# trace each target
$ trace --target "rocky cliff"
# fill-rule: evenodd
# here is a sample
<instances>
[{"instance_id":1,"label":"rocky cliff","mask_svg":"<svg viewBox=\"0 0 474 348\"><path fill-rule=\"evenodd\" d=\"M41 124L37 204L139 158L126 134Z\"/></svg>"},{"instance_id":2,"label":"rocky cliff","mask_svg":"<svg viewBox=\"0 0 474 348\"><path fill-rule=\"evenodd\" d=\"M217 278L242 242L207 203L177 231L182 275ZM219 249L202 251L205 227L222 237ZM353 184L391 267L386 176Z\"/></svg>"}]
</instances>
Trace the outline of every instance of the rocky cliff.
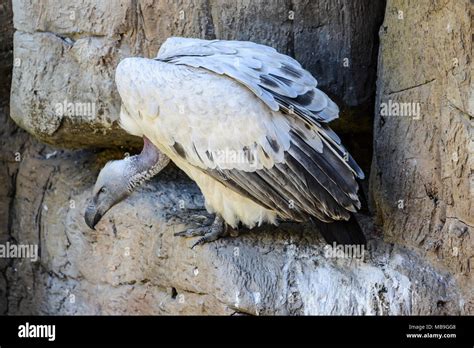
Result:
<instances>
[{"instance_id":1,"label":"rocky cliff","mask_svg":"<svg viewBox=\"0 0 474 348\"><path fill-rule=\"evenodd\" d=\"M453 274L464 292L465 300L462 304L465 312L472 313L474 309L474 279L472 272L474 257L474 93L472 75L472 1L421 1L415 5L406 1L389 1L386 10L385 21L380 30L381 44L378 68L376 111L374 125L374 155L370 183L377 224L381 226L386 240L415 248L433 263L439 263ZM390 103L406 110L397 114L394 106L389 109Z\"/></svg>"},{"instance_id":2,"label":"rocky cliff","mask_svg":"<svg viewBox=\"0 0 474 348\"><path fill-rule=\"evenodd\" d=\"M366 170L370 164L378 43L377 36L384 14L385 4L381 1L187 1L135 1L117 0L107 3L92 0L83 2L14 1L14 58L11 53L12 26L0 33L5 72L14 67L9 111L5 92L1 112L1 177L0 241L39 245L39 261L0 259L0 312L11 314L413 314L472 313L472 205L472 197L464 189L469 175L466 122L473 113L469 101L470 25L466 18L467 1L425 5L388 1L381 37L375 114L374 163L371 175L371 200L376 219L362 215L358 217L371 242L362 261L329 256L318 234L309 226L285 224L276 229L268 226L190 250L191 240L176 238L172 234L208 219L198 188L173 165L108 213L95 232L88 229L83 220L84 207L99 169L108 159L121 157L141 144L139 140L125 134L117 125L119 101L113 80L114 68L126 56L154 56L161 43L170 35L245 40L268 44L297 58L342 107L341 120L335 125ZM406 93L416 93L405 99L423 104L421 121L381 117L381 104ZM447 165L440 153L446 143L457 148L459 160L448 168L455 173L445 180L441 165ZM437 51L448 48L457 55L457 70L448 70L450 52L439 58ZM58 112L58 106L70 103L81 106L81 113ZM0 17L11 23L11 4L6 3ZM7 116L9 112L13 120L33 136L17 128ZM9 91L9 78L2 80L2 89ZM410 42L410 50L403 52L402 42ZM451 17L451 32L442 26ZM422 50L425 43L432 45L432 50ZM457 108L443 105L449 99ZM413 38L415 28L423 36Z\"/></svg>"}]
</instances>

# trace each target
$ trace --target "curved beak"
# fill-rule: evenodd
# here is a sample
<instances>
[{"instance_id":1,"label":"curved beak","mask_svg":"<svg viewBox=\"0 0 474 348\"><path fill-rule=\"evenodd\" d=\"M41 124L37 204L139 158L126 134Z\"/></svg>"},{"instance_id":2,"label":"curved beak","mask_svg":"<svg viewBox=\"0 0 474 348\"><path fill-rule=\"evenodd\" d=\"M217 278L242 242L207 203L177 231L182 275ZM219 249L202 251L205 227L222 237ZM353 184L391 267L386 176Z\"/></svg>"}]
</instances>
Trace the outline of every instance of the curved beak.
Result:
<instances>
[{"instance_id":1,"label":"curved beak","mask_svg":"<svg viewBox=\"0 0 474 348\"><path fill-rule=\"evenodd\" d=\"M85 221L86 223L90 228L95 230L95 228L96 224L100 221L103 215L98 210L95 204L91 202L87 207L85 211Z\"/></svg>"}]
</instances>

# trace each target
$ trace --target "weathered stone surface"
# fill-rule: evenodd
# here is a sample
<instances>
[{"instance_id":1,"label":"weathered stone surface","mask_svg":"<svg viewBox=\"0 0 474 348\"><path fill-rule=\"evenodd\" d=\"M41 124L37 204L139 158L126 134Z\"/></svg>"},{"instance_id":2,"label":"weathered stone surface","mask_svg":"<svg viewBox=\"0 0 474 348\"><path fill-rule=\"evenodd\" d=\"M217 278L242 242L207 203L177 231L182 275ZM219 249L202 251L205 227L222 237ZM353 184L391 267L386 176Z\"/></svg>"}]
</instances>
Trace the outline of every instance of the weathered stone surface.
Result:
<instances>
[{"instance_id":1,"label":"weathered stone surface","mask_svg":"<svg viewBox=\"0 0 474 348\"><path fill-rule=\"evenodd\" d=\"M373 2L368 0L351 2L341 0L295 1L282 0L274 1L179 1L115 0L106 2L94 0L79 2L71 0L34 2L19 0L14 2L15 56L19 65L14 68L11 98L11 117L22 127L43 141L63 147L109 147L119 145L137 145L136 139L125 134L117 125L120 103L113 79L115 68L120 60L129 56L154 57L161 43L170 36L250 40L269 45L295 57L316 76L322 89L333 95L347 114L357 113L355 119L346 117L344 123L357 124L361 133L370 133L371 114L359 111L361 106L371 106L373 102L377 44L376 35L383 13L384 1ZM57 103L88 103L92 111L85 113L80 110L70 114L62 114ZM347 126L342 123L341 129L347 132Z\"/></svg>"},{"instance_id":2,"label":"weathered stone surface","mask_svg":"<svg viewBox=\"0 0 474 348\"><path fill-rule=\"evenodd\" d=\"M37 264L24 259L9 269L9 313L76 314L231 314L235 313L264 314L460 314L460 298L451 276L431 266L413 252L372 239L365 261L327 258L320 236L309 226L285 224L278 229L270 226L190 250L193 240L172 236L177 232L197 224L201 217L207 217L199 190L181 173L171 167L108 213L93 232L84 223L83 212L98 170L104 163L106 154L93 155L89 152L60 152L46 160L47 150L40 154L26 153L16 178L18 183L14 207L13 238L24 243L40 243L41 259ZM364 223L365 229L370 232L370 223ZM37 215L31 220L31 211Z\"/></svg>"},{"instance_id":3,"label":"weathered stone surface","mask_svg":"<svg viewBox=\"0 0 474 348\"><path fill-rule=\"evenodd\" d=\"M474 309L474 278L472 271L474 256L474 171L474 91L472 79L472 1L427 1L415 2L390 0L387 5L385 21L380 32L381 42L378 77L373 166L371 176L371 189L377 220L388 240L421 249L433 262L439 262L453 273L465 293L466 299L463 305L465 313L472 313ZM381 116L382 105L390 103L414 103L420 105L420 116Z\"/></svg>"}]
</instances>

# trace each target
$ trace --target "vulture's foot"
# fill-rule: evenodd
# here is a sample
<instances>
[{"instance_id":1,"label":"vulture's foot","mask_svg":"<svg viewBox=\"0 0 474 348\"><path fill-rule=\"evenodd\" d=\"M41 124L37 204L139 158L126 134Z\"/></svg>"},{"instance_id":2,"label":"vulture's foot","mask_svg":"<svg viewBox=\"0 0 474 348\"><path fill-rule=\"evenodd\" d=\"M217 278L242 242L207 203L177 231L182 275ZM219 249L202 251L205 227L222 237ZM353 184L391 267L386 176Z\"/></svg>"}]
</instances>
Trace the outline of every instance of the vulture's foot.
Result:
<instances>
[{"instance_id":1,"label":"vulture's foot","mask_svg":"<svg viewBox=\"0 0 474 348\"><path fill-rule=\"evenodd\" d=\"M188 216L188 221L192 223L194 223L200 226L205 226L209 227L212 223L214 219L213 216L196 214L194 214L189 217Z\"/></svg>"},{"instance_id":2,"label":"vulture's foot","mask_svg":"<svg viewBox=\"0 0 474 348\"><path fill-rule=\"evenodd\" d=\"M229 235L229 229L227 225L221 217L218 214L211 226L208 226L196 228L192 228L185 231L180 232L173 234L176 236L187 237L185 238L201 236L192 246L191 249L198 245L201 245L210 242L214 241L222 237ZM233 237L236 233L232 233Z\"/></svg>"}]
</instances>

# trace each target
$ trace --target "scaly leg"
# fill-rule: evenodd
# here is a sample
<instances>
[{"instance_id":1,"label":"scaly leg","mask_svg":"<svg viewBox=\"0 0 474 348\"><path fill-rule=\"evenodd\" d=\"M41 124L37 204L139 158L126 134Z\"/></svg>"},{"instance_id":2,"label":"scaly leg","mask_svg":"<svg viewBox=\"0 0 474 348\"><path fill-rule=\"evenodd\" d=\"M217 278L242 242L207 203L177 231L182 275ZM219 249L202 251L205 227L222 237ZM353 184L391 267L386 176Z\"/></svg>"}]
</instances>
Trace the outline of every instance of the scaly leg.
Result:
<instances>
[{"instance_id":1,"label":"scaly leg","mask_svg":"<svg viewBox=\"0 0 474 348\"><path fill-rule=\"evenodd\" d=\"M216 215L215 219L211 226L207 226L196 228L189 229L184 231L173 234L176 236L187 237L191 237L202 236L192 245L191 249L198 245L201 245L210 242L214 241L229 234L228 227L220 215Z\"/></svg>"}]
</instances>

